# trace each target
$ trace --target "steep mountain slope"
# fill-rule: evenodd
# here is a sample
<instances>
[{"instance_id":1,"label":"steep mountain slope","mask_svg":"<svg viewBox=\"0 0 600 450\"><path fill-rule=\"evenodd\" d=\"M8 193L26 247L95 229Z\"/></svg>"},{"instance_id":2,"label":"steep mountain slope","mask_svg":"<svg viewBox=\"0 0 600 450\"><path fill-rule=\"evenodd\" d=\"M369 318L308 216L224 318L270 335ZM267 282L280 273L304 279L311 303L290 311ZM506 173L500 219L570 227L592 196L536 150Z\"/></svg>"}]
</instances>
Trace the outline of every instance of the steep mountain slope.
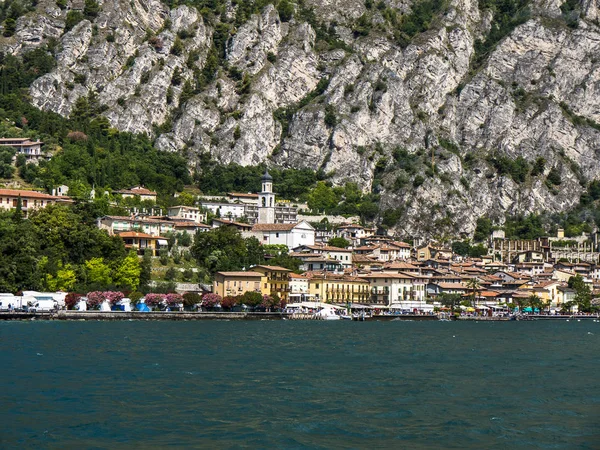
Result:
<instances>
[{"instance_id":1,"label":"steep mountain slope","mask_svg":"<svg viewBox=\"0 0 600 450\"><path fill-rule=\"evenodd\" d=\"M56 49L57 69L37 79L30 88L32 103L43 109L69 116L79 98L95 92L107 118L117 129L155 135L158 149L186 152L193 167L197 155L207 151L223 163L255 164L268 159L279 166L321 168L336 183L355 180L366 191L379 192L386 222L407 234L473 233L476 218L485 214L501 222L505 214L564 210L576 204L587 180L600 178L600 165L596 162L600 139L600 32L596 0L562 3L553 0L519 1L463 0L418 2L341 0L263 3L213 0L172 8L156 1L67 2L61 9L55 2L41 0L33 11L17 19L16 32L1 43L7 52L20 53L49 43Z\"/></svg>"}]
</instances>

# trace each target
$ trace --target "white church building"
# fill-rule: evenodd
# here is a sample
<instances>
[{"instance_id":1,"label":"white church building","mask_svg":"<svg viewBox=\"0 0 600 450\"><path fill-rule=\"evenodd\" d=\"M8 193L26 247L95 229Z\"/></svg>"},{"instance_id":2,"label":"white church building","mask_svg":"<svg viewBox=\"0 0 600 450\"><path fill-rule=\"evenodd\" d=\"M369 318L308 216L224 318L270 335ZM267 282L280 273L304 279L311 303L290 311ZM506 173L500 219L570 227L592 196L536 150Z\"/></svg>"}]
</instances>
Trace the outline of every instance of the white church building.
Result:
<instances>
[{"instance_id":1,"label":"white church building","mask_svg":"<svg viewBox=\"0 0 600 450\"><path fill-rule=\"evenodd\" d=\"M275 195L273 192L273 177L266 171L262 178L262 189L258 197L258 223L252 226L252 230L248 234L255 237L264 245L278 244L287 246L289 250L302 245L314 245L315 241L315 230L307 221L302 221L295 223L275 223L276 219L275 208L276 208Z\"/></svg>"}]
</instances>

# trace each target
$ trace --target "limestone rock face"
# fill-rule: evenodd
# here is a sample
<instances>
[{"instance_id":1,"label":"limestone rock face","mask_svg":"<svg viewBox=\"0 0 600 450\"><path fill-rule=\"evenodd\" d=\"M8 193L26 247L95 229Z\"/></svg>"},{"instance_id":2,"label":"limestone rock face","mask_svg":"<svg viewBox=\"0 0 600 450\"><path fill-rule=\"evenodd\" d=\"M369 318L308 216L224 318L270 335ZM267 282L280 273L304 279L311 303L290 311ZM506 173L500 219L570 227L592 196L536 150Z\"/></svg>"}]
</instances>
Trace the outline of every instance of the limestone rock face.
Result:
<instances>
[{"instance_id":1,"label":"limestone rock face","mask_svg":"<svg viewBox=\"0 0 600 450\"><path fill-rule=\"evenodd\" d=\"M480 10L477 0L452 0L428 30L401 44L389 23L391 10L399 17L413 10L414 1L366 2L362 0L306 0L289 21L272 4L239 22L239 6L228 1L221 17L205 16L191 6L180 6L172 10L156 0L101 1L100 12L65 31L66 10L59 9L54 2L42 0L35 11L19 19L14 37L1 41L5 52L19 54L57 39L57 68L36 80L29 91L34 105L68 116L79 98L94 92L112 126L122 130L154 135L156 147L166 151L186 151L193 168L199 154L208 153L223 163L255 164L265 161L285 167L306 167L323 170L334 183L356 182L363 190L379 193L382 209L401 210L401 218L395 228L408 236L420 234L473 233L476 219L486 214L501 222L506 214L564 210L576 204L587 180L599 178L600 108L600 35L597 0L584 0L574 13L562 12L560 0L535 0L529 4L530 18L514 28L483 57L476 52L477 41L484 41L495 20L491 10ZM530 166L544 158L543 172L520 179L499 168L498 160L525 161ZM561 185L553 185L545 179L552 168L560 173ZM366 16L370 21L368 33L358 27ZM224 29L222 19L231 22Z\"/></svg>"}]
</instances>

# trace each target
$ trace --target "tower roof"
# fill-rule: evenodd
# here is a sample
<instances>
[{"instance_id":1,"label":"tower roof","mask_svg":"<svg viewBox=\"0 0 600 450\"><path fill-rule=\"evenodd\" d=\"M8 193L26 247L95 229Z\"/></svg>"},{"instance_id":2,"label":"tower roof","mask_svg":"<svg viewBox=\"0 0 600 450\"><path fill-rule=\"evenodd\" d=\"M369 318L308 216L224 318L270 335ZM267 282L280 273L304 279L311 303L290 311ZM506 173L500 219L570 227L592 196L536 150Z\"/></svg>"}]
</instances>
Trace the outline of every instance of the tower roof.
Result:
<instances>
[{"instance_id":1,"label":"tower roof","mask_svg":"<svg viewBox=\"0 0 600 450\"><path fill-rule=\"evenodd\" d=\"M273 181L273 179L271 175L269 174L268 169L265 169L265 172L263 176L262 177L262 181Z\"/></svg>"}]
</instances>

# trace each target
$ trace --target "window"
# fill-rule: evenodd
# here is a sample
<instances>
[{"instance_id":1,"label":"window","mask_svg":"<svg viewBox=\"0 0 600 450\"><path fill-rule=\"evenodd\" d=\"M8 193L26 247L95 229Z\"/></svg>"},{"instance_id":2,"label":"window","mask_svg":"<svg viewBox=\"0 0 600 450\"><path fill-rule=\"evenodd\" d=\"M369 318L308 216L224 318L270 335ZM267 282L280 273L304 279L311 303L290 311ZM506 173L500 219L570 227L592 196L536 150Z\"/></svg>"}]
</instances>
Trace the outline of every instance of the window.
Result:
<instances>
[{"instance_id":1,"label":"window","mask_svg":"<svg viewBox=\"0 0 600 450\"><path fill-rule=\"evenodd\" d=\"M268 236L265 235L263 239L264 241L268 241Z\"/></svg>"},{"instance_id":2,"label":"window","mask_svg":"<svg viewBox=\"0 0 600 450\"><path fill-rule=\"evenodd\" d=\"M316 290L317 289L319 289L319 285L317 282L315 285Z\"/></svg>"},{"instance_id":3,"label":"window","mask_svg":"<svg viewBox=\"0 0 600 450\"><path fill-rule=\"evenodd\" d=\"M276 236L276 238L279 238L279 234L277 231Z\"/></svg>"}]
</instances>

